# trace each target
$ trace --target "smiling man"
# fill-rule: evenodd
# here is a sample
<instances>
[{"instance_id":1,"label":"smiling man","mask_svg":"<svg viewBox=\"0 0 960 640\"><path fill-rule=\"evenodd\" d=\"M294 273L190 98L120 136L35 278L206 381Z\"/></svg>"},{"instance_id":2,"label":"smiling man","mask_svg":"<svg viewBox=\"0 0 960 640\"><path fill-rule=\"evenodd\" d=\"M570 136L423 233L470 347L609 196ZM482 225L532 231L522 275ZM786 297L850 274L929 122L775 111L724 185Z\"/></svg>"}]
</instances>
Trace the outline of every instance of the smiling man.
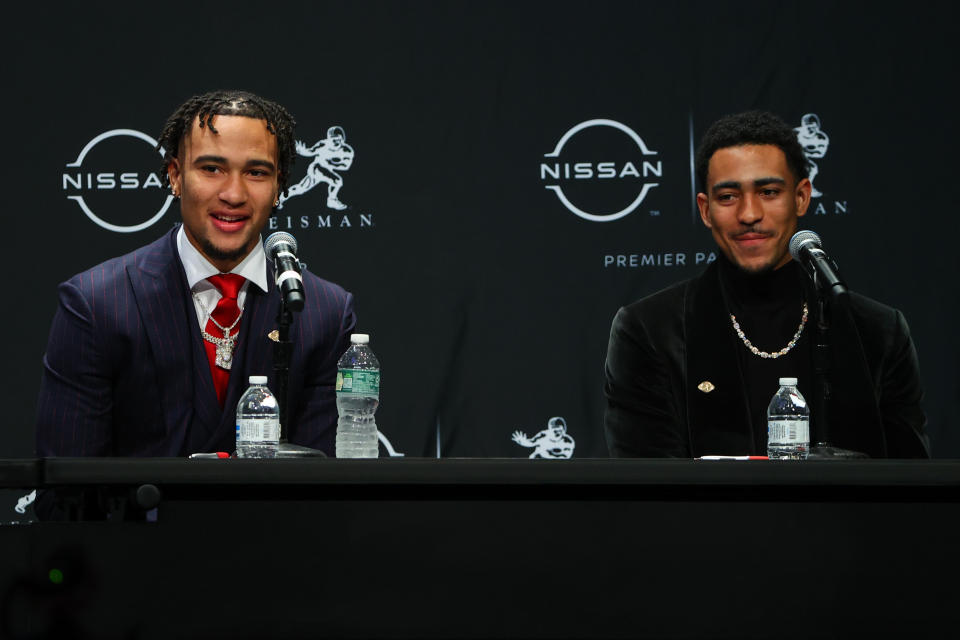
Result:
<instances>
[{"instance_id":1,"label":"smiling man","mask_svg":"<svg viewBox=\"0 0 960 640\"><path fill-rule=\"evenodd\" d=\"M831 445L877 457L925 457L929 455L916 353L905 320L897 310L852 293L848 314L833 313L831 395L828 411L829 434L822 432L823 417L815 411L813 354L817 319L816 296L804 272L788 253L789 242L811 201L806 159L792 129L777 117L765 112L747 112L722 118L708 129L696 154L697 206L720 251L720 257L701 274L620 309L612 324L605 369L605 432L612 456L659 457L697 457L703 455L766 455L766 410L781 377L798 377L800 391L814 408L811 423L811 444L828 438Z\"/></svg>"},{"instance_id":2,"label":"smiling man","mask_svg":"<svg viewBox=\"0 0 960 640\"><path fill-rule=\"evenodd\" d=\"M234 451L235 408L252 375L267 375L274 390L273 343L268 336L275 327L280 303L273 272L262 247L261 233L286 186L294 156L293 117L281 106L245 91L218 91L190 98L169 117L158 140L164 154L163 169L174 196L179 198L183 223L149 245L75 276L59 286L59 307L52 323L38 405L37 450L39 456L184 456L197 452ZM346 348L356 321L351 293L304 270L305 309L295 316L290 332L294 343L288 382L288 441L332 453L337 415L334 390L337 360Z\"/></svg>"}]
</instances>

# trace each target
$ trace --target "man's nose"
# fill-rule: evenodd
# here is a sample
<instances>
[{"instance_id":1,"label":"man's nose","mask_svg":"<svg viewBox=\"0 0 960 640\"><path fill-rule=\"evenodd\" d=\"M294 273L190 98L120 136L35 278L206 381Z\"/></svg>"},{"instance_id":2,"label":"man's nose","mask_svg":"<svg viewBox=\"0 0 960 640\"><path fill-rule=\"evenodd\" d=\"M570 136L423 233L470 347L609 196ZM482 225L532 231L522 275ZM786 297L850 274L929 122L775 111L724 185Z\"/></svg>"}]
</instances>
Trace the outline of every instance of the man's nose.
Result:
<instances>
[{"instance_id":1,"label":"man's nose","mask_svg":"<svg viewBox=\"0 0 960 640\"><path fill-rule=\"evenodd\" d=\"M238 206L243 204L247 198L247 190L241 174L231 172L228 175L219 194L220 199L232 206Z\"/></svg>"},{"instance_id":2,"label":"man's nose","mask_svg":"<svg viewBox=\"0 0 960 640\"><path fill-rule=\"evenodd\" d=\"M762 206L757 195L750 194L745 197L739 212L738 221L745 225L749 225L755 223L763 218L763 213Z\"/></svg>"}]
</instances>

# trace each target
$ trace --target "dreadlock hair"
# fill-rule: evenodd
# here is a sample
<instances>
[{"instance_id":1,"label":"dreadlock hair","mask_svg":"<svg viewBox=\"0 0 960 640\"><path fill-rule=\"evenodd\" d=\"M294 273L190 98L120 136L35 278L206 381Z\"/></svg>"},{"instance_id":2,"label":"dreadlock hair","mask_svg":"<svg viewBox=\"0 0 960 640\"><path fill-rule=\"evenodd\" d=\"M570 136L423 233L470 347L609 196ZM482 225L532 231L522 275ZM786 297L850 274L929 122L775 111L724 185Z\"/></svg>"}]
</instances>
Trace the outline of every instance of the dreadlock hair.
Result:
<instances>
[{"instance_id":1,"label":"dreadlock hair","mask_svg":"<svg viewBox=\"0 0 960 640\"><path fill-rule=\"evenodd\" d=\"M195 118L199 118L199 127L208 127L213 134L218 133L212 120L217 115L236 115L265 120L268 131L276 136L278 155L278 184L281 195L286 191L290 167L296 158L293 134L296 121L283 106L246 91L234 90L219 90L192 97L179 106L167 120L158 139L157 149L163 151L164 156L161 174L165 184L169 186L168 166L172 159L178 157L180 143L191 130Z\"/></svg>"},{"instance_id":2,"label":"dreadlock hair","mask_svg":"<svg viewBox=\"0 0 960 640\"><path fill-rule=\"evenodd\" d=\"M704 135L697 150L695 158L696 176L702 192L708 193L707 177L709 162L714 153L721 149L745 145L775 145L784 153L788 167L797 181L808 177L808 164L802 148L797 139L795 131L776 115L762 111L748 111L741 113L725 116L711 125Z\"/></svg>"}]
</instances>

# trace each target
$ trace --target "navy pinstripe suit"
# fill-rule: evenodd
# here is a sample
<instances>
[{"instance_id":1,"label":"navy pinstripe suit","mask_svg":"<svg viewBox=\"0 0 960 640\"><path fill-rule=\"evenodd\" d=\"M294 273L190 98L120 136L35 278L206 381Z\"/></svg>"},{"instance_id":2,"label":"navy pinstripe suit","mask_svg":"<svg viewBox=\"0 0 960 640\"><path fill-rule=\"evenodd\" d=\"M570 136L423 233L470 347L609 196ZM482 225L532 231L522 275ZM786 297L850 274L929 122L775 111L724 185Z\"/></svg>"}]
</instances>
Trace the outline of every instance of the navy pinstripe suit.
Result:
<instances>
[{"instance_id":1,"label":"navy pinstripe suit","mask_svg":"<svg viewBox=\"0 0 960 640\"><path fill-rule=\"evenodd\" d=\"M266 335L275 328L280 299L273 281L272 266L268 264L269 293L250 285L223 411L218 405L194 307L177 249L175 227L170 233L137 251L108 261L70 279L59 286L59 305L51 328L38 404L36 440L38 456L183 456L193 452L232 451L235 445L235 409L251 375L267 375L274 390L272 343ZM288 441L319 449L332 456L337 415L334 389L337 360L346 348L356 321L351 293L306 271L303 275L306 305L295 317L289 333L294 344L288 383Z\"/></svg>"}]
</instances>

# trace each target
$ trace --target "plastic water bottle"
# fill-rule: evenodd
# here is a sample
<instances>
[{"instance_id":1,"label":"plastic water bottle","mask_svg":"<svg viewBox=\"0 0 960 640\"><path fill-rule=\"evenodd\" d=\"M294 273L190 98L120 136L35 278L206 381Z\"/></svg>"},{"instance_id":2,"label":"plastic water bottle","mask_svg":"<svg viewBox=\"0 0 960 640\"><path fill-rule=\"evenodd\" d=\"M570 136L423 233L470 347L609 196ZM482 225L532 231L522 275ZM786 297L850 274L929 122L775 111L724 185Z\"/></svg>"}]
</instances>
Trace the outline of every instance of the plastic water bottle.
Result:
<instances>
[{"instance_id":1,"label":"plastic water bottle","mask_svg":"<svg viewBox=\"0 0 960 640\"><path fill-rule=\"evenodd\" d=\"M339 360L336 387L337 406L339 416L336 435L336 458L378 458L378 435L374 415L379 403L380 365L369 346L369 334L351 334L351 345Z\"/></svg>"},{"instance_id":2,"label":"plastic water bottle","mask_svg":"<svg viewBox=\"0 0 960 640\"><path fill-rule=\"evenodd\" d=\"M266 385L267 376L249 376L250 385L239 401L236 412L236 456L243 458L276 458L279 443L280 422L279 417L279 408L275 397Z\"/></svg>"},{"instance_id":3,"label":"plastic water bottle","mask_svg":"<svg viewBox=\"0 0 960 640\"><path fill-rule=\"evenodd\" d=\"M809 445L809 409L805 400L798 390L796 378L780 378L778 382L781 386L770 402L767 413L768 425L768 458L773 459L807 459Z\"/></svg>"}]
</instances>

